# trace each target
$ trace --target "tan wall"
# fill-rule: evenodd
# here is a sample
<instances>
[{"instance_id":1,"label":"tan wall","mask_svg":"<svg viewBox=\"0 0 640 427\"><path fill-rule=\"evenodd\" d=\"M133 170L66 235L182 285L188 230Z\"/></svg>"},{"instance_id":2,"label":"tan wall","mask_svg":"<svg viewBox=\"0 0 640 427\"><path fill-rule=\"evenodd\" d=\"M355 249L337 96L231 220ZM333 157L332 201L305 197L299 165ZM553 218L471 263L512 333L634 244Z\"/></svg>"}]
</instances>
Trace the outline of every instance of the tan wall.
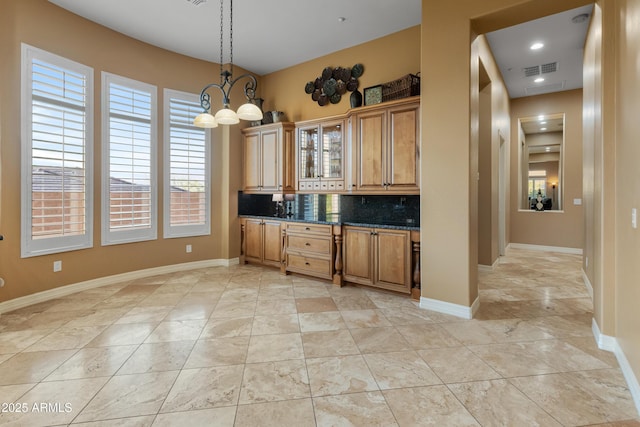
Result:
<instances>
[{"instance_id":1,"label":"tan wall","mask_svg":"<svg viewBox=\"0 0 640 427\"><path fill-rule=\"evenodd\" d=\"M2 211L0 229L5 238L0 244L0 276L6 280L6 286L0 290L0 302L63 285L135 270L194 261L236 257L240 253L237 235L229 236L230 230L237 230L237 192L240 188L240 169L229 164L241 165L240 133L237 126L230 130L231 145L220 130L213 133L212 168L212 232L210 236L173 239L162 239L162 154L163 134L162 118L163 88L169 88L198 94L204 85L217 78L218 66L166 51L132 39L74 15L44 0L3 0L0 9L1 22L0 35L2 42L2 69L0 106L1 172ZM20 186L15 184L20 182L20 57L21 41L92 67L94 71L95 128L94 137L94 248L24 259L20 259ZM158 239L155 241L100 247L100 183L101 147L100 74L102 70L156 85L158 90L158 158L159 198ZM63 272L52 273L53 260L63 260ZM193 252L186 255L184 246L192 243Z\"/></svg>"},{"instance_id":2,"label":"tan wall","mask_svg":"<svg viewBox=\"0 0 640 427\"><path fill-rule=\"evenodd\" d=\"M364 65L364 73L359 79L359 92L365 88L397 79L405 75L420 73L420 26L416 26L388 36L346 49L270 74L262 76L261 84L265 110L276 110L285 111L288 121L298 121L331 116L345 113L350 107L349 96L345 95L338 104L330 104L320 107L304 90L305 84L319 76L325 67L350 67L358 62Z\"/></svg>"},{"instance_id":3,"label":"tan wall","mask_svg":"<svg viewBox=\"0 0 640 427\"><path fill-rule=\"evenodd\" d=\"M640 287L637 282L640 275L640 229L631 227L631 208L640 209L640 169L637 164L640 157L640 145L637 140L640 133L640 121L637 116L640 109L640 83L638 76L640 61L640 3L636 0L623 0L618 2L619 8L615 16L620 18L617 27L617 61L616 116L616 163L615 167L616 197L616 230L615 237L616 289L615 296L616 338L626 357L630 363L636 378L640 378L640 315L636 304L640 301Z\"/></svg>"},{"instance_id":4,"label":"tan wall","mask_svg":"<svg viewBox=\"0 0 640 427\"><path fill-rule=\"evenodd\" d=\"M582 199L582 89L563 92L511 99L512 142L511 153L511 201L511 242L516 243L569 248L583 248L583 208L573 204L573 199ZM564 189L562 189L563 211L552 211L536 212L518 206L517 184L519 171L518 164L518 118L565 112L565 122L563 174Z\"/></svg>"}]
</instances>

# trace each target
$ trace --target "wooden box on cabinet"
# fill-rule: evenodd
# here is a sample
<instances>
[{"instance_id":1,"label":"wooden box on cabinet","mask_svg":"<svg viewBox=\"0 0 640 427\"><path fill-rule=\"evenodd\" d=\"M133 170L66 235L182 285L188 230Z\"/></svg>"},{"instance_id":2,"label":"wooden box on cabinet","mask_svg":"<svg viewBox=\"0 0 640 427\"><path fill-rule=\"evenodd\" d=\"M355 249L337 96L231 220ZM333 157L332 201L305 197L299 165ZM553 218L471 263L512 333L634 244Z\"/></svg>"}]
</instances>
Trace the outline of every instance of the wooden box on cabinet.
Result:
<instances>
[{"instance_id":1,"label":"wooden box on cabinet","mask_svg":"<svg viewBox=\"0 0 640 427\"><path fill-rule=\"evenodd\" d=\"M353 136L354 164L352 168L354 176L355 191L364 193L391 192L406 194L419 194L419 138L420 106L419 99L410 98L359 109L352 117Z\"/></svg>"},{"instance_id":2,"label":"wooden box on cabinet","mask_svg":"<svg viewBox=\"0 0 640 427\"><path fill-rule=\"evenodd\" d=\"M243 157L244 175L243 188L245 193L266 193L285 192L289 193L295 191L295 144L294 137L295 127L293 123L281 122L273 124L247 128L243 129Z\"/></svg>"},{"instance_id":3,"label":"wooden box on cabinet","mask_svg":"<svg viewBox=\"0 0 640 427\"><path fill-rule=\"evenodd\" d=\"M296 123L296 174L297 190L303 192L342 192L345 188L345 168L347 164L345 160L346 132L345 120L343 116L325 119L300 122Z\"/></svg>"},{"instance_id":4,"label":"wooden box on cabinet","mask_svg":"<svg viewBox=\"0 0 640 427\"><path fill-rule=\"evenodd\" d=\"M282 252L281 221L249 218L243 218L241 221L241 255L240 263L243 264L249 262L278 267L281 267L282 261Z\"/></svg>"},{"instance_id":5,"label":"wooden box on cabinet","mask_svg":"<svg viewBox=\"0 0 640 427\"><path fill-rule=\"evenodd\" d=\"M344 260L343 277L345 281L411 294L412 274L411 240L410 231L402 230L348 226L343 226L342 231Z\"/></svg>"}]
</instances>

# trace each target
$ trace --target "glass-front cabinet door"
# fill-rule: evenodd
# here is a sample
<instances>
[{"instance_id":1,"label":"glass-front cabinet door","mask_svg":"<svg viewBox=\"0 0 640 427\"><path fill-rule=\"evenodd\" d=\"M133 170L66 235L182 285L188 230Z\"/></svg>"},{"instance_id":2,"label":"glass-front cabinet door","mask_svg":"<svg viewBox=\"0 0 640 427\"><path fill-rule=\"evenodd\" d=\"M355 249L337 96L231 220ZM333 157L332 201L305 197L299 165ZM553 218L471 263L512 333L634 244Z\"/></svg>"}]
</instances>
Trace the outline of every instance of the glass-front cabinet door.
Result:
<instances>
[{"instance_id":1,"label":"glass-front cabinet door","mask_svg":"<svg viewBox=\"0 0 640 427\"><path fill-rule=\"evenodd\" d=\"M298 191L322 191L331 192L344 190L344 120L335 120L329 122L313 121L298 125L298 154Z\"/></svg>"}]
</instances>

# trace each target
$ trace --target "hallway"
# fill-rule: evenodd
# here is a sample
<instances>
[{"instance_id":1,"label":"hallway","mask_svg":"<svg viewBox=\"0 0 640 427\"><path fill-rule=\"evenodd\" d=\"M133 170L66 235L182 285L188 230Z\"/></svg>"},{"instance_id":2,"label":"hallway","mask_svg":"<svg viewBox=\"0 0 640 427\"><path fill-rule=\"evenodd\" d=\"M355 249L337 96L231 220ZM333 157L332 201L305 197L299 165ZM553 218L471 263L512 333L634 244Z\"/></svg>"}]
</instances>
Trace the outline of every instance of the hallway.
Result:
<instances>
[{"instance_id":1,"label":"hallway","mask_svg":"<svg viewBox=\"0 0 640 427\"><path fill-rule=\"evenodd\" d=\"M510 249L493 271L480 272L481 307L476 319L468 321L417 308L416 303L394 294L350 286L342 288L296 276L281 276L278 271L249 265L211 268L152 277L94 289L3 314L0 318L0 400L7 408L0 416L2 426L89 425L90 421L111 420L98 425L152 426L327 426L331 425L392 426L534 425L551 426L597 425L640 426L639 418L614 355L597 349L591 330L591 301L582 282L579 256ZM34 404L57 403L59 411L34 413ZM9 401L24 405L28 413L17 413Z\"/></svg>"}]
</instances>

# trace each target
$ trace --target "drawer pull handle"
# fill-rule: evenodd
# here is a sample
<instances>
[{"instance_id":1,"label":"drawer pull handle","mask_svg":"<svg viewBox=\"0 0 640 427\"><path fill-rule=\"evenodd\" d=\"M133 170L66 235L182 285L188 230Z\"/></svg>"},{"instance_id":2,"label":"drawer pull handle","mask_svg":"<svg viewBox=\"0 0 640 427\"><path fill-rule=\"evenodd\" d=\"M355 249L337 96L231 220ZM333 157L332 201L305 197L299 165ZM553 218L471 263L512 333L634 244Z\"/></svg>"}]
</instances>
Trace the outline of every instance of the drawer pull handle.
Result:
<instances>
[{"instance_id":1,"label":"drawer pull handle","mask_svg":"<svg viewBox=\"0 0 640 427\"><path fill-rule=\"evenodd\" d=\"M306 232L307 231L310 231L310 228L309 227L305 227Z\"/></svg>"},{"instance_id":2,"label":"drawer pull handle","mask_svg":"<svg viewBox=\"0 0 640 427\"><path fill-rule=\"evenodd\" d=\"M310 265L310 263L309 262L305 262L305 265Z\"/></svg>"},{"instance_id":3,"label":"drawer pull handle","mask_svg":"<svg viewBox=\"0 0 640 427\"><path fill-rule=\"evenodd\" d=\"M306 246L310 246L310 243L306 242L305 245Z\"/></svg>"}]
</instances>

